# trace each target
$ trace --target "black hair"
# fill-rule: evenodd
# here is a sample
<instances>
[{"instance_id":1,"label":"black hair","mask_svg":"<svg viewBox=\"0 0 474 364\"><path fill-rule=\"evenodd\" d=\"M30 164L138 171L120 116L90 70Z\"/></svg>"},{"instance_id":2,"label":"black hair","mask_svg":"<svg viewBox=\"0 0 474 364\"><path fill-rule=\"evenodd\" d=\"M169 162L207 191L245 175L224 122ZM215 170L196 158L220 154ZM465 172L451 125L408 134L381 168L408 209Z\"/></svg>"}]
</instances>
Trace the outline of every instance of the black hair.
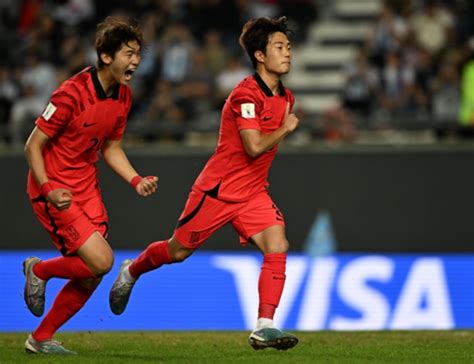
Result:
<instances>
[{"instance_id":1,"label":"black hair","mask_svg":"<svg viewBox=\"0 0 474 364\"><path fill-rule=\"evenodd\" d=\"M239 39L239 43L244 50L246 51L251 61L255 70L258 62L254 55L256 51L261 51L266 55L266 47L271 35L277 32L284 33L289 39L292 35L293 31L287 27L287 18L283 16L279 18L271 18L263 17L249 20L243 27L242 32Z\"/></svg>"},{"instance_id":2,"label":"black hair","mask_svg":"<svg viewBox=\"0 0 474 364\"><path fill-rule=\"evenodd\" d=\"M114 58L116 52L120 50L123 44L127 44L131 41L137 41L140 47L142 47L143 41L143 35L141 30L138 25L138 22L133 19L127 18L109 16L102 22L98 24L96 33L95 46L98 58L98 68L100 69L105 65L99 56L104 53Z\"/></svg>"}]
</instances>

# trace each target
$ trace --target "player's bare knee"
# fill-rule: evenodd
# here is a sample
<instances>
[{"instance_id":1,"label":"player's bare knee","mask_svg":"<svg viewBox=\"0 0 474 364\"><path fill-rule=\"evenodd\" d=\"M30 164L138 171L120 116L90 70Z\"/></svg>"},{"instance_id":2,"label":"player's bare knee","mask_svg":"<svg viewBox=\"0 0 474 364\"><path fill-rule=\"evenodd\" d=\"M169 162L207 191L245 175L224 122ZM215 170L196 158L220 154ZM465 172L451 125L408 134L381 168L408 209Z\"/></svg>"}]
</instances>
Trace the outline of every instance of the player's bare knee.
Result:
<instances>
[{"instance_id":1,"label":"player's bare knee","mask_svg":"<svg viewBox=\"0 0 474 364\"><path fill-rule=\"evenodd\" d=\"M168 244L169 253L173 263L179 263L184 261L185 260L193 253L194 249L187 248L184 246L173 236L173 237L169 239Z\"/></svg>"},{"instance_id":2,"label":"player's bare knee","mask_svg":"<svg viewBox=\"0 0 474 364\"><path fill-rule=\"evenodd\" d=\"M113 267L114 259L113 255L107 255L105 256L97 257L91 264L91 269L94 274L97 278L99 278L103 276L109 272L112 268Z\"/></svg>"},{"instance_id":3,"label":"player's bare knee","mask_svg":"<svg viewBox=\"0 0 474 364\"><path fill-rule=\"evenodd\" d=\"M184 261L192 254L192 250L189 250L182 249L172 252L171 256L173 260L174 263L180 263Z\"/></svg>"},{"instance_id":4,"label":"player's bare knee","mask_svg":"<svg viewBox=\"0 0 474 364\"><path fill-rule=\"evenodd\" d=\"M289 242L285 239L278 242L277 242L271 246L271 252L274 253L287 253L289 249Z\"/></svg>"}]
</instances>

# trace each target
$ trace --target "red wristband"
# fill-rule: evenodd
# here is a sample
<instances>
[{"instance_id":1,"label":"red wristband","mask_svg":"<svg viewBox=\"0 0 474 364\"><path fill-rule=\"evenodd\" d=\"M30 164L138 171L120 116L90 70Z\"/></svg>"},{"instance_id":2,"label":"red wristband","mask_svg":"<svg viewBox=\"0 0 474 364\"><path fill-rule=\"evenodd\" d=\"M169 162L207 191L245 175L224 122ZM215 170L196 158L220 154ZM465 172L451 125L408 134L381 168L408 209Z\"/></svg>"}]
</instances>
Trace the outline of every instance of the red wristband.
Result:
<instances>
[{"instance_id":1,"label":"red wristband","mask_svg":"<svg viewBox=\"0 0 474 364\"><path fill-rule=\"evenodd\" d=\"M42 184L40 190L41 188L41 194L45 199L53 189L50 183L48 182L46 182Z\"/></svg>"},{"instance_id":2,"label":"red wristband","mask_svg":"<svg viewBox=\"0 0 474 364\"><path fill-rule=\"evenodd\" d=\"M138 175L134 177L133 177L131 181L130 182L131 187L134 189L136 189L136 186L141 182L142 178L142 177Z\"/></svg>"}]
</instances>

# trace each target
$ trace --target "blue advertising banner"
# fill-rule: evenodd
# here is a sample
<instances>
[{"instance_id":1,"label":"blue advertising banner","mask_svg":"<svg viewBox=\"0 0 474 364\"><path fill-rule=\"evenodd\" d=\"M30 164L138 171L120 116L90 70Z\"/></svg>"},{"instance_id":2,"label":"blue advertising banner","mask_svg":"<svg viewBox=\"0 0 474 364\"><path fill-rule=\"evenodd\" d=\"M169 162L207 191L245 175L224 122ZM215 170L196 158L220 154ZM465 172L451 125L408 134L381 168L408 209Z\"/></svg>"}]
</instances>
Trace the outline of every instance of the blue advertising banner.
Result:
<instances>
[{"instance_id":1,"label":"blue advertising banner","mask_svg":"<svg viewBox=\"0 0 474 364\"><path fill-rule=\"evenodd\" d=\"M287 264L287 279L284 293L275 320L278 327L295 330L379 330L402 329L474 329L474 255L378 255L340 254L318 258L311 258L298 254L290 254ZM76 331L101 330L251 330L255 325L258 302L257 285L262 257L257 253L197 252L184 263L165 266L141 277L135 287L126 311L119 317L111 313L108 303L108 294L122 259L137 256L138 251L117 251L115 267L106 277L83 309L64 326L63 330ZM46 259L57 256L54 251L2 251L0 255L0 294L0 332L32 331L41 321L29 312L23 300L24 277L22 271L22 261L31 254ZM50 307L55 296L65 282L59 279L52 279L47 286L46 310Z\"/></svg>"}]
</instances>

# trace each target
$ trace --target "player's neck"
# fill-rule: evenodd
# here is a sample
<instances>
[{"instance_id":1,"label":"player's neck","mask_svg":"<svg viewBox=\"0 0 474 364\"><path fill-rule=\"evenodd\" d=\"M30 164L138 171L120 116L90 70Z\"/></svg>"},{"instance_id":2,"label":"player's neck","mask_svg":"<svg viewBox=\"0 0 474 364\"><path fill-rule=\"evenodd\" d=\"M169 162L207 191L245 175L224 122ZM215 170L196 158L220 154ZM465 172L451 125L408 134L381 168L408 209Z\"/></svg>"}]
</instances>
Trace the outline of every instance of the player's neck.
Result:
<instances>
[{"instance_id":1,"label":"player's neck","mask_svg":"<svg viewBox=\"0 0 474 364\"><path fill-rule=\"evenodd\" d=\"M105 93L108 97L111 96L115 89L116 81L111 73L107 67L105 67L97 71L97 75L100 83Z\"/></svg>"},{"instance_id":2,"label":"player's neck","mask_svg":"<svg viewBox=\"0 0 474 364\"><path fill-rule=\"evenodd\" d=\"M273 73L269 73L264 69L257 69L258 74L268 87L275 96L279 93L280 77L280 76Z\"/></svg>"}]
</instances>

